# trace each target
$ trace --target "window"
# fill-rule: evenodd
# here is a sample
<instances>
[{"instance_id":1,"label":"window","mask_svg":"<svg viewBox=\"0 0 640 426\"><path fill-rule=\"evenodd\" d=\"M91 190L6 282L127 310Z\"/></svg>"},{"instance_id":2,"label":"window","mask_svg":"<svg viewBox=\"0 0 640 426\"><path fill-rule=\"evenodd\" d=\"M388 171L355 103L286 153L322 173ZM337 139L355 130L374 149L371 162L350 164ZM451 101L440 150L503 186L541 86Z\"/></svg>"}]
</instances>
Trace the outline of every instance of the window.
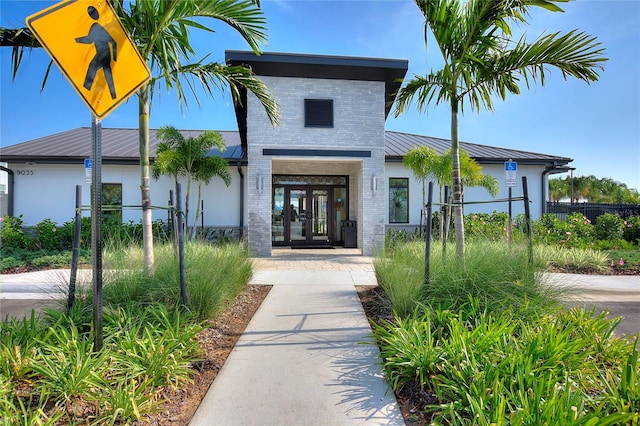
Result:
<instances>
[{"instance_id":1,"label":"window","mask_svg":"<svg viewBox=\"0 0 640 426\"><path fill-rule=\"evenodd\" d=\"M102 198L103 212L102 210L103 221L107 221L117 223L122 223L122 184L104 183L102 185Z\"/></svg>"},{"instance_id":2,"label":"window","mask_svg":"<svg viewBox=\"0 0 640 426\"><path fill-rule=\"evenodd\" d=\"M408 178L389 178L389 223L409 223L408 204Z\"/></svg>"},{"instance_id":3,"label":"window","mask_svg":"<svg viewBox=\"0 0 640 426\"><path fill-rule=\"evenodd\" d=\"M333 128L333 100L309 99L305 99L305 127L310 127Z\"/></svg>"}]
</instances>

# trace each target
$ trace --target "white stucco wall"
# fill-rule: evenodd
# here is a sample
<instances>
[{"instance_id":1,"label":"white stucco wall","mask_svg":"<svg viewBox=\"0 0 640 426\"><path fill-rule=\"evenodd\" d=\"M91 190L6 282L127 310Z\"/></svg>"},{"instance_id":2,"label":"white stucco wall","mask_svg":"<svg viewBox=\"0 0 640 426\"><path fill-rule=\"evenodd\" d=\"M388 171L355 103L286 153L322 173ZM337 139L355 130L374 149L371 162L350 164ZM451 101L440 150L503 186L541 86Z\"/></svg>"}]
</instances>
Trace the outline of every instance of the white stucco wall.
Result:
<instances>
[{"instance_id":1,"label":"white stucco wall","mask_svg":"<svg viewBox=\"0 0 640 426\"><path fill-rule=\"evenodd\" d=\"M14 212L16 216L22 215L25 226L34 226L46 217L59 224L72 220L74 216L76 185L82 185L82 205L89 207L91 198L91 186L85 182L85 170L83 164L73 165L10 165L15 177ZM229 167L232 178L231 184L228 189L220 179L213 179L210 185L202 188L202 199L204 203L204 220L206 226L238 226L240 207L240 178L236 167ZM140 206L140 168L136 165L124 166L102 165L102 183L122 183L122 205ZM169 190L175 189L172 178L162 177L158 180L150 179L152 206L168 206ZM123 221L138 223L141 217L140 208L125 209L123 211ZM197 196L197 184L192 184L190 205L191 224L195 213ZM167 218L167 211L158 209L153 212L153 220ZM182 196L186 195L186 181L182 180ZM90 216L90 211L84 211L83 216Z\"/></svg>"},{"instance_id":2,"label":"white stucco wall","mask_svg":"<svg viewBox=\"0 0 640 426\"><path fill-rule=\"evenodd\" d=\"M527 179L528 194L530 201L530 212L533 219L541 217L543 207L542 190L542 174L544 170L544 166L535 166L519 165L517 174L516 187L512 188L512 198L522 197L523 193L521 177L526 175ZM420 225L420 211L422 207L422 183L416 180L410 170L406 169L401 163L386 163L386 185L388 187L389 178L409 178L409 225ZM494 198L483 188L465 188L464 199L467 204L476 201L500 200L508 198L508 189L505 182L504 164L483 165L483 174L492 176L499 181L499 194ZM469 204L465 206L465 214L477 213L508 212L508 202L498 202L489 204ZM512 202L512 215L524 214L524 205L522 200ZM389 223L389 203L387 190L386 198L385 223ZM439 202L438 193L439 187L434 183L433 203ZM425 189L425 197L428 197L428 189Z\"/></svg>"}]
</instances>

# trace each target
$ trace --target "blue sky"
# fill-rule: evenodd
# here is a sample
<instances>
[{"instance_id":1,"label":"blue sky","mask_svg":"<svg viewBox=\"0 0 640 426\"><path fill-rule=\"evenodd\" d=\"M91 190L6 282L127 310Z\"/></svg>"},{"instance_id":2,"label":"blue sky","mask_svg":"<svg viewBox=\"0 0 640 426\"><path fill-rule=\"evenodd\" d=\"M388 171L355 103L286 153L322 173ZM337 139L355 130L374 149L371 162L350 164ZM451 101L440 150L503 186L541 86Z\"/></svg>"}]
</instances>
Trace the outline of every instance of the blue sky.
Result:
<instances>
[{"instance_id":1,"label":"blue sky","mask_svg":"<svg viewBox=\"0 0 640 426\"><path fill-rule=\"evenodd\" d=\"M592 174L599 178L608 177L640 190L640 0L577 0L562 5L566 13L553 13L542 10L534 10L524 31L532 38L540 34L577 28L596 36L606 50L607 62L598 82L589 85L576 79L565 81L559 72L553 70L544 87L537 85L519 95L495 102L495 111L476 113L468 109L460 121L460 137L464 141L574 158L575 176ZM268 23L269 40L263 51L275 52L358 56L409 60L408 77L440 68L441 60L433 43L425 50L422 17L414 2L407 0L322 1L318 0L261 0ZM25 54L22 67L14 82L11 77L10 49L4 48L0 50L0 146L7 146L70 129L91 125L90 111L57 69L52 71L44 91L40 92L40 85L49 59L41 48ZM150 121L153 128L169 125L184 129L237 130L230 95L221 91L214 99L200 97L201 108L191 99L187 110L180 110L174 93L159 91L154 99ZM445 138L450 138L449 113L446 106L433 106L426 115L412 109L399 118L388 117L386 129ZM194 42L200 55L210 54L211 60L224 61L224 49L249 50L243 40L231 30L215 22L216 34L202 37L202 33L194 32ZM8 27L24 26L24 18L56 2L0 0L0 25ZM137 99L132 97L103 120L103 127L137 128Z\"/></svg>"}]
</instances>

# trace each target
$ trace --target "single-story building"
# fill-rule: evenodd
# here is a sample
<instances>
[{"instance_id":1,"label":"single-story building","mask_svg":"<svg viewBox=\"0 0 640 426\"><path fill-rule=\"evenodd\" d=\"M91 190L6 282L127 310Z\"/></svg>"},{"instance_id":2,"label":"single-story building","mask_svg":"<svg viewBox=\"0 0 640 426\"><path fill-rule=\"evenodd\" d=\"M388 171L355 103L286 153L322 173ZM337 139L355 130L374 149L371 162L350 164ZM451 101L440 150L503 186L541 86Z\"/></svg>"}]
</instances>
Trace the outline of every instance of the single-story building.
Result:
<instances>
[{"instance_id":1,"label":"single-story building","mask_svg":"<svg viewBox=\"0 0 640 426\"><path fill-rule=\"evenodd\" d=\"M258 100L252 95L242 94L244 102L236 108L238 131L220 131L228 147L223 153L211 152L227 159L232 177L231 185L227 188L220 179L215 179L202 190L203 208L202 221L206 227L235 228L242 231L252 252L259 256L270 256L273 246L301 247L355 245L367 256L381 247L387 228L419 226L421 222L422 186L402 163L403 155L414 146L430 146L440 154L450 147L449 140L385 130L385 121L408 67L406 60L268 53L257 56L250 52L226 51L227 63L247 65L271 90L280 106L282 119L274 129ZM3 214L22 215L25 225L35 225L46 217L62 224L74 216L76 185L84 185L83 204L90 204L90 185L87 181L85 163L91 154L91 128L82 127L0 149L1 174L6 174L2 204ZM521 176L527 176L532 215L537 218L545 211L548 175L566 171L571 158L462 142L461 147L483 167L483 173L494 177L502 184L497 199L506 198L505 161L517 162L518 183ZM109 194L109 203L130 206L140 205L140 177L137 129L102 128L102 171L103 193ZM151 182L151 199L154 206L167 206L174 179L164 176ZM507 203L477 204L465 207L465 213L506 211ZM465 202L491 200L490 195L482 188L465 188ZM140 209L123 208L122 221L140 221ZM150 132L150 157L153 162L157 142L155 129ZM166 210L154 210L154 219L167 219ZM513 215L523 213L522 203L513 203ZM183 130L186 137L199 135L203 130ZM513 190L514 197L523 195L520 183Z\"/></svg>"}]
</instances>

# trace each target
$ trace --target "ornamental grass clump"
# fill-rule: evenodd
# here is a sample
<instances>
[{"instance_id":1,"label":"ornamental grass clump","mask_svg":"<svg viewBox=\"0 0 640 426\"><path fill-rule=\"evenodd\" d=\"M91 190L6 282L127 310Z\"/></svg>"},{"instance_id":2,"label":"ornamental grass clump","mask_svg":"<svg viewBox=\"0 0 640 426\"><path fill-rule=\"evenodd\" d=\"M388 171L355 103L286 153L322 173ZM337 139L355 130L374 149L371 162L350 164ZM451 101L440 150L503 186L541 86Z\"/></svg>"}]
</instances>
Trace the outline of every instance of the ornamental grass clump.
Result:
<instances>
[{"instance_id":1,"label":"ornamental grass clump","mask_svg":"<svg viewBox=\"0 0 640 426\"><path fill-rule=\"evenodd\" d=\"M558 303L572 293L568 286L546 286L540 273L549 260L539 260L531 266L526 248L484 241L471 241L462 263L452 249L443 254L437 247L431 257L430 280L424 288L424 243L397 244L382 257L375 259L376 274L395 313L394 319L372 322L373 333L380 350L384 373L394 390L418 387L436 402L421 408L422 414L434 424L464 425L469 424L637 424L640 414L640 369L637 340L616 337L613 332L621 319L608 319L606 312L596 315L595 311L577 307L569 309Z\"/></svg>"},{"instance_id":2,"label":"ornamental grass clump","mask_svg":"<svg viewBox=\"0 0 640 426\"><path fill-rule=\"evenodd\" d=\"M554 304L564 290L559 287L553 288L542 284L540 272L542 268L539 264L530 265L527 249L522 245L514 245L510 247L505 243L482 240L473 240L468 243L464 262L459 261L452 246L448 247L444 254L441 244L432 244L429 283L425 285L424 265L425 249L423 241L400 244L374 260L374 266L379 283L383 288L392 305L394 311L400 316L409 315L421 304L455 310L471 297L479 300L492 310L518 306L539 307Z\"/></svg>"},{"instance_id":3,"label":"ornamental grass clump","mask_svg":"<svg viewBox=\"0 0 640 426\"><path fill-rule=\"evenodd\" d=\"M196 320L204 320L221 311L235 298L248 282L252 273L251 262L246 251L241 244L232 243L220 245L214 245L204 242L190 242L185 245L185 269L187 293L187 308ZM178 307L181 301L179 261L172 244L156 245L154 272L153 277L146 274L142 268L142 249L134 246L127 249L124 255L120 252L109 256L108 271L105 275L104 294L105 302L115 306L122 306L134 303L148 303L159 302L173 308Z\"/></svg>"}]
</instances>

